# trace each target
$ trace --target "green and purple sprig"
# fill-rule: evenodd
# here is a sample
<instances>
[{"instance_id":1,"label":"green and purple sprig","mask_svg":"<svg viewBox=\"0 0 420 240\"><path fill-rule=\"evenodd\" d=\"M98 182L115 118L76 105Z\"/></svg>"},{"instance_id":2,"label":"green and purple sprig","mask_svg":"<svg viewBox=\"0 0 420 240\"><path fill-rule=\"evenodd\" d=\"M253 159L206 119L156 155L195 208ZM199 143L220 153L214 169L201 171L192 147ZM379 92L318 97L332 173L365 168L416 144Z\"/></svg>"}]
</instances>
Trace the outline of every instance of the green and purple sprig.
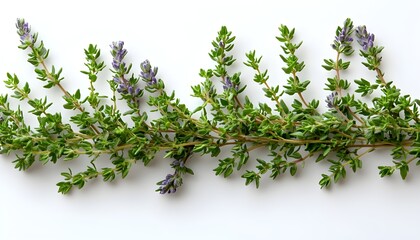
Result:
<instances>
[{"instance_id":1,"label":"green and purple sprig","mask_svg":"<svg viewBox=\"0 0 420 240\"><path fill-rule=\"evenodd\" d=\"M48 59L50 52L24 19L18 19L16 25L20 43L19 47L28 53L28 62L33 65L37 78L45 83L44 88L61 91L64 101L63 108L73 114L69 121L64 120L60 112L51 112L50 107L53 103L45 96L32 96L30 84L21 82L17 74L6 73L5 85L13 94L0 94L0 154L15 154L14 166L19 170L28 170L36 160L46 164L61 161L79 161L86 169L76 173L71 169L61 173L64 179L57 184L59 192L65 194L74 188L82 188L92 179L101 178L107 183L119 177L125 178L137 162L147 167L151 161L167 161L171 171L157 183L157 192L164 194L176 193L183 184L187 174L194 175L189 163L201 156L219 160L213 171L218 175L228 179L236 171L244 178L246 185L253 183L259 188L264 174L274 179L283 174L295 175L307 161L324 162L328 163L328 172L321 175L319 185L323 188L345 179L349 171L355 172L362 168L365 156L380 148L390 149L390 165L378 166L380 177L389 176L398 171L403 179L407 178L410 168L420 164L419 100L402 93L391 81L386 81L381 67L383 47L376 45L375 35L367 31L365 26L354 27L352 19L346 19L343 24L337 27L331 45L332 57L324 60L323 68L330 73L324 86L328 93L324 100L326 108L319 107L320 100L307 98L311 80L300 78L305 66L298 51L304 42L295 40L295 29L280 24L277 39L281 49L280 58L283 62L282 70L288 76L284 79L270 79L268 70L261 67L263 59L253 50L246 53L244 65L254 72L253 82L264 92L267 102L244 95L247 87L238 70L240 65L232 53L236 38L224 25L218 32L209 54L215 66L198 71L202 81L192 87L192 96L202 100L202 104L191 110L176 97L175 92L168 92L162 79L157 78L158 68L146 60L140 63L140 73L131 73L132 65L126 61L127 52L122 41L111 42L110 79L99 79L99 73L105 70L106 66L96 45L90 44L85 50L85 69L81 70L89 84L89 94L85 97L79 89L73 92L67 91L61 83L65 79L62 75L63 70L50 63ZM350 69L350 57L358 49L362 64L377 74L375 79L358 78L351 81L343 78L342 72ZM100 94L94 86L108 81L112 96ZM9 102L13 97L30 108L27 112ZM257 149L265 149L266 155L255 158L250 153ZM129 110L121 113L119 106L125 103ZM106 162L96 160L103 154L110 159ZM231 154L221 156L222 148L228 148ZM159 115L150 120L149 109ZM35 115L36 121L29 121L26 115ZM162 159L156 155L162 151L166 153ZM352 93L350 86L354 83L356 89Z\"/></svg>"}]
</instances>

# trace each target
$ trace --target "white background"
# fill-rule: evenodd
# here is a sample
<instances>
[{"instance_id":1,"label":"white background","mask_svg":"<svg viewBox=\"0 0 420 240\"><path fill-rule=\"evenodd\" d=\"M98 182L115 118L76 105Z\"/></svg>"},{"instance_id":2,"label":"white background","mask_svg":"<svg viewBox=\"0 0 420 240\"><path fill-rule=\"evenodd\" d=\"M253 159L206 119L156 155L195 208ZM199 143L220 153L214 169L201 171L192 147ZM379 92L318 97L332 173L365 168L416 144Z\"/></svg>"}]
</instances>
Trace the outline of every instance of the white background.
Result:
<instances>
[{"instance_id":1,"label":"white background","mask_svg":"<svg viewBox=\"0 0 420 240\"><path fill-rule=\"evenodd\" d=\"M169 167L170 160L159 157L148 167L135 166L127 178L108 184L99 180L91 182L81 191L76 190L65 196L58 194L55 184L62 179L59 173L70 167L81 171L89 160L81 158L71 162L45 165L37 164L26 173L13 169L13 156L0 156L0 240L41 239L276 239L404 239L416 239L420 236L418 225L420 213L420 170L413 165L407 181L401 181L398 175L382 180L378 175L377 165L390 164L389 151L384 149L364 158L364 168L357 174L350 173L345 181L327 190L320 190L318 184L321 173L327 172L327 164L314 164L312 159L308 160L304 169L300 168L297 177L283 176L274 181L264 178L260 188L246 187L238 172L228 179L214 176L213 170L217 165L217 158L195 156L190 164L196 175L186 177L184 185L176 195L160 195L154 192L156 182L162 179L171 171ZM165 80L168 89L177 91L177 95L190 107L198 106L198 101L189 96L191 86L199 83L198 72L200 68L211 68L213 64L207 54L220 26L225 25L237 36L235 52L238 59L235 70L242 71L243 80L249 87L247 92L256 102L265 101L257 85L252 82L252 71L240 64L245 61L244 52L255 49L264 56L263 66L270 69L271 84L284 84L286 78L281 71L282 63L278 56L280 48L274 37L278 35L277 27L282 23L297 28L296 39L305 41L298 54L307 66L300 77L313 80L305 97L323 99L327 93L322 89L325 79L330 75L320 67L323 59L336 56L330 47L337 24L341 25L345 18L351 17L357 25L366 23L369 31L374 32L378 43L385 46L383 65L387 80L392 80L405 92L418 98L419 75L418 71L420 7L416 0L384 1L246 1L230 2L217 0L209 1L78 1L22 1L5 1L1 4L0 25L1 38L0 79L5 79L7 72L15 73L24 81L30 82L33 87L33 97L47 94L55 104L53 111L60 111L62 102L59 91L40 89L32 68L26 61L26 54L16 47L19 43L14 26L16 17L24 17L40 35L51 52L49 63L64 67L65 86L71 93L77 88L87 89L88 80L79 72L83 67L83 49L90 43L96 43L102 49L103 59L110 66L109 43L123 39L129 52L126 60L134 63L133 71L138 72L140 62L147 58L160 69L159 76ZM354 61L347 73L342 73L350 80L362 77L371 79L375 76L360 65L360 57L356 54L349 59ZM98 88L106 89L105 80L110 78L110 73L104 73ZM263 151L252 155L262 157ZM8 91L1 85L1 93ZM107 158L100 160L106 166ZM70 112L62 112L68 117Z\"/></svg>"}]
</instances>

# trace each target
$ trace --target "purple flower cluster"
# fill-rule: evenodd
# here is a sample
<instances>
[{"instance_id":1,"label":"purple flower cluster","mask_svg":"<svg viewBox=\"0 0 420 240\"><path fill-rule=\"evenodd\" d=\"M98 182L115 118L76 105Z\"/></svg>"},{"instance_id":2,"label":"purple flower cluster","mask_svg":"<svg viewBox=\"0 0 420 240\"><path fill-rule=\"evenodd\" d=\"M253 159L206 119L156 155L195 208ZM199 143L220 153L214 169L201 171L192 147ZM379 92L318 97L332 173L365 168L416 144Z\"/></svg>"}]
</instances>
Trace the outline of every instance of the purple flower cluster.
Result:
<instances>
[{"instance_id":1,"label":"purple flower cluster","mask_svg":"<svg viewBox=\"0 0 420 240\"><path fill-rule=\"evenodd\" d=\"M112 66L116 72L116 73L113 79L118 86L117 90L119 93L131 95L133 101L139 102L138 96L139 96L142 90L131 83L124 77L126 63L122 61L127 53L127 50L123 48L125 42L121 41L117 41L119 42L114 42L110 45L111 49L111 54L113 58Z\"/></svg>"},{"instance_id":2,"label":"purple flower cluster","mask_svg":"<svg viewBox=\"0 0 420 240\"><path fill-rule=\"evenodd\" d=\"M167 194L174 193L175 193L178 187L182 185L182 180L177 178L176 175L177 174L168 174L165 179L159 182L159 183L157 184L161 186L156 190L161 194L164 194L169 193Z\"/></svg>"},{"instance_id":3,"label":"purple flower cluster","mask_svg":"<svg viewBox=\"0 0 420 240\"><path fill-rule=\"evenodd\" d=\"M132 86L126 79L117 77L114 77L114 81L118 86L117 91L120 93L133 95L131 96L136 97L140 94L141 90L139 87Z\"/></svg>"},{"instance_id":4,"label":"purple flower cluster","mask_svg":"<svg viewBox=\"0 0 420 240\"><path fill-rule=\"evenodd\" d=\"M332 45L330 46L335 50L343 53L346 55L351 55L353 51L351 45L354 39L352 38L353 28L353 23L348 17L344 22L343 27L338 27L336 31L336 35Z\"/></svg>"},{"instance_id":5,"label":"purple flower cluster","mask_svg":"<svg viewBox=\"0 0 420 240\"><path fill-rule=\"evenodd\" d=\"M224 82L223 88L225 91L231 89L233 89L238 90L238 86L236 85L232 82L230 77L226 77L225 81Z\"/></svg>"},{"instance_id":6,"label":"purple flower cluster","mask_svg":"<svg viewBox=\"0 0 420 240\"><path fill-rule=\"evenodd\" d=\"M337 36L335 36L336 41L342 44L347 44L347 45L352 43L353 39L351 36L351 34L348 29L346 25L345 27L342 28L342 29Z\"/></svg>"},{"instance_id":7,"label":"purple flower cluster","mask_svg":"<svg viewBox=\"0 0 420 240\"><path fill-rule=\"evenodd\" d=\"M156 67L155 66L152 70L152 67L149 61L149 60L145 60L140 66L141 70L140 77L149 85L153 85L157 83L156 75L158 71L158 68Z\"/></svg>"},{"instance_id":8,"label":"purple flower cluster","mask_svg":"<svg viewBox=\"0 0 420 240\"><path fill-rule=\"evenodd\" d=\"M123 48L124 44L124 42L122 41L117 41L119 42L114 42L110 45L111 49L111 53L113 57L112 67L113 67L115 71L119 71L121 69L121 65L124 69L125 66L125 63L122 61L126 54L127 54L127 50Z\"/></svg>"},{"instance_id":9,"label":"purple flower cluster","mask_svg":"<svg viewBox=\"0 0 420 240\"><path fill-rule=\"evenodd\" d=\"M327 103L327 107L331 109L334 108L335 104L334 102L336 95L337 97L337 92L335 92L331 93L330 95L328 95L326 100L324 101Z\"/></svg>"},{"instance_id":10,"label":"purple flower cluster","mask_svg":"<svg viewBox=\"0 0 420 240\"><path fill-rule=\"evenodd\" d=\"M30 44L34 42L34 37L35 36L31 35L31 29L28 23L23 19L17 19L16 28L17 28L17 32L20 37L20 40L22 44Z\"/></svg>"},{"instance_id":11,"label":"purple flower cluster","mask_svg":"<svg viewBox=\"0 0 420 240\"><path fill-rule=\"evenodd\" d=\"M366 51L373 47L375 37L374 34L368 33L366 27L367 26L359 26L356 30L356 37L358 38L358 42L362 47L364 51Z\"/></svg>"},{"instance_id":12,"label":"purple flower cluster","mask_svg":"<svg viewBox=\"0 0 420 240\"><path fill-rule=\"evenodd\" d=\"M173 168L180 167L184 167L185 165L184 161L180 160L174 160L171 164L171 165Z\"/></svg>"}]
</instances>

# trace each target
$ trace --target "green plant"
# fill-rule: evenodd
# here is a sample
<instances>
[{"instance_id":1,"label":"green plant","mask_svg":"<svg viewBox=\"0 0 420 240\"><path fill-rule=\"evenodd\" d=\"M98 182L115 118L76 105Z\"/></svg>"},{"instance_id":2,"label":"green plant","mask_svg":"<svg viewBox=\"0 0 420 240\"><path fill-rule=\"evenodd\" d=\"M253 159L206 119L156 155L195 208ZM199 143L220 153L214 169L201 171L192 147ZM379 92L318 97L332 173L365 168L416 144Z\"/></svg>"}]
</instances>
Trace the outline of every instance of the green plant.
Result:
<instances>
[{"instance_id":1,"label":"green plant","mask_svg":"<svg viewBox=\"0 0 420 240\"><path fill-rule=\"evenodd\" d=\"M29 83L21 83L17 75L8 73L5 86L13 91L13 95L0 95L0 141L1 153L8 154L16 152L15 168L26 171L36 160L45 164L60 161L76 161L80 156L91 159L85 171L74 173L70 170L62 173L64 180L58 183L59 192L65 194L75 187L82 188L90 179L102 177L104 181L113 181L117 176L126 177L134 163L140 162L147 166L158 151L165 151L165 158L171 158L173 171L157 184L159 193L174 193L183 183L183 176L194 172L187 164L193 154L219 156L222 147L230 147L231 156L220 159L214 174L228 177L235 171L242 171L246 185L254 183L258 188L262 174L269 174L273 179L286 172L294 176L303 162L313 159L317 162L326 161L330 164L329 173L323 174L319 182L321 188L343 179L349 170L355 172L362 167L362 157L378 148L386 147L391 149L392 165L378 167L380 177L392 175L396 170L404 180L409 172L409 166L420 157L420 142L418 108L420 101L402 93L393 83L385 80L381 65L383 47L375 45L373 36L363 25L355 29L351 20L346 18L343 26L338 27L332 46L336 59L325 59L323 67L332 74L327 80L326 89L332 92L326 97L327 111L321 112L318 99L305 99L304 94L311 81L298 78L305 65L298 57L298 50L302 43L294 40L295 30L283 25L279 27L280 34L277 38L283 51L280 56L284 63L283 71L289 76L284 85L269 80L268 70L260 68L262 57L251 51L246 54L247 60L244 64L255 72L254 82L260 85L266 96L276 107L271 107L266 103L256 104L243 94L246 87L242 82L240 72L232 72L231 67L237 59L231 54L235 38L226 27L222 27L212 45L209 55L216 65L212 68L200 70L199 75L204 79L201 83L192 87L193 96L202 100L202 105L190 111L176 96L174 92L168 92L163 81L157 77L158 68L152 66L148 60L141 63L139 74L130 73L132 65L124 61L127 51L124 47L124 42L113 42L110 47L113 60L111 65L112 79L107 81L112 92L111 96L103 96L94 88L97 82L103 84L104 80L98 78L98 73L106 68L105 63L100 60L100 50L92 43L84 50L86 57L85 68L82 72L90 83L89 95L82 96L80 89L72 93L62 87L62 69L46 63L49 52L23 19L18 19L16 24L21 43L20 48L28 52L28 62L32 64L39 80L45 82L44 88L56 88L63 92L64 108L74 112L70 123L64 122L60 113L48 111L52 103L45 97L33 98ZM353 80L357 87L354 94L349 91L350 82L342 78L340 73L350 68L350 63L342 57L354 54L353 40L354 36L361 47L359 53L368 69L376 72L377 77L373 82L362 78ZM8 103L11 96L30 106L31 110L24 114L20 107L14 108ZM268 158L250 159L250 152L261 147L267 149ZM109 167L97 168L94 162L100 155L108 155L110 160ZM146 102L161 117L150 120L141 106ZM37 127L30 127L25 120L25 114L34 114L38 122ZM117 107L117 101L124 101L130 110L121 113ZM257 163L256 169L249 169L247 163L251 160ZM288 95L295 100L288 105L284 99ZM130 116L131 122L123 121L123 115ZM372 96L371 102L367 104L367 96ZM216 87L220 82L223 88Z\"/></svg>"}]
</instances>

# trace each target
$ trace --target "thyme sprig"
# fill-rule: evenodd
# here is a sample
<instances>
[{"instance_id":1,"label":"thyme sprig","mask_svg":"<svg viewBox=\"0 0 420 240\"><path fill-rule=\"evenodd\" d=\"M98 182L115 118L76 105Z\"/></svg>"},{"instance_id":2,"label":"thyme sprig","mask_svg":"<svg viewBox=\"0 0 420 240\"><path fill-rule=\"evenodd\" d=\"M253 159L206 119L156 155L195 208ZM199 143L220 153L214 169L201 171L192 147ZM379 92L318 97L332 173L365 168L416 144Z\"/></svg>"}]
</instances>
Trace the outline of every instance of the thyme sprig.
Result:
<instances>
[{"instance_id":1,"label":"thyme sprig","mask_svg":"<svg viewBox=\"0 0 420 240\"><path fill-rule=\"evenodd\" d=\"M124 58L128 53L122 41L115 41L110 46L113 59L111 65L112 79L108 81L113 96L101 95L94 86L107 80L99 79L98 74L106 68L97 45L90 44L84 51L86 69L82 70L89 82L89 94L83 97L79 88L72 94L63 87L62 68L48 65L47 60L50 52L38 38L38 33L32 33L29 24L23 19L18 19L16 25L20 41L19 48L28 52L28 62L32 64L38 79L46 83L44 89L56 88L62 92L65 103L62 107L74 113L69 122L64 122L60 112L50 112L51 103L47 97L33 97L29 83L21 83L17 74L7 73L4 83L13 93L0 95L0 149L3 154L16 153L15 168L27 171L36 160L45 164L84 158L86 170L75 173L71 169L61 174L65 179L57 184L59 192L66 194L74 187L83 188L89 180L100 177L105 181L112 181L118 176L125 178L136 163L140 161L147 166L159 151L164 151L173 171L157 183L159 193L175 193L183 184L185 174L195 174L189 165L195 155L208 155L218 158L222 148L230 148L231 155L220 159L214 173L227 178L235 171L241 172L246 185L254 183L258 188L264 173L273 179L287 172L293 176L307 160L313 159L317 162L324 161L329 164L329 173L322 174L319 184L322 188L344 179L349 170L355 172L362 167L363 157L379 148L385 147L390 149L391 165L378 167L381 177L392 175L396 170L404 180L413 162L420 163L420 136L418 110L420 101L402 93L391 81L386 81L381 65L383 47L375 44L375 36L367 31L365 26L354 27L351 19L346 19L343 25L337 27L331 48L335 51L335 59L325 59L322 67L333 74L326 82L326 89L331 91L325 99L327 110L323 111L319 106L320 100L308 100L304 97L311 80L300 80L299 75L306 65L300 60L299 49L304 42L295 40L295 29L281 24L277 38L283 51L279 57L284 63L283 70L289 77L284 80L269 79L268 70L261 68L262 57L254 50L247 52L244 64L255 72L253 81L260 86L268 99L274 103L274 110L268 103L255 103L244 93L247 86L243 84L240 72L234 72L233 66L236 60L232 52L236 38L225 26L221 28L212 44L209 55L215 64L212 68L200 70L201 83L192 86L192 96L202 100L202 104L191 111L176 97L175 92L168 92L162 79L158 78L158 69L147 60L140 63L140 73L131 73L132 65L125 62ZM377 74L375 80L355 79L356 89L354 93L350 91L351 82L342 78L341 72L349 69L350 62L345 59L356 51L355 42L359 43L363 65ZM19 106L13 108L9 102L10 96L31 107L25 114ZM98 168L95 163L100 155L108 155L110 160L107 166ZM146 103L161 116L151 120L143 107ZM251 151L266 148L267 156L253 159ZM33 114L37 120L35 127L25 119L27 114ZM129 110L123 113L118 108L117 102L125 103ZM290 105L285 99L287 95L295 97ZM255 169L248 166L249 161L256 161ZM132 123L125 122L123 115L129 116Z\"/></svg>"}]
</instances>

